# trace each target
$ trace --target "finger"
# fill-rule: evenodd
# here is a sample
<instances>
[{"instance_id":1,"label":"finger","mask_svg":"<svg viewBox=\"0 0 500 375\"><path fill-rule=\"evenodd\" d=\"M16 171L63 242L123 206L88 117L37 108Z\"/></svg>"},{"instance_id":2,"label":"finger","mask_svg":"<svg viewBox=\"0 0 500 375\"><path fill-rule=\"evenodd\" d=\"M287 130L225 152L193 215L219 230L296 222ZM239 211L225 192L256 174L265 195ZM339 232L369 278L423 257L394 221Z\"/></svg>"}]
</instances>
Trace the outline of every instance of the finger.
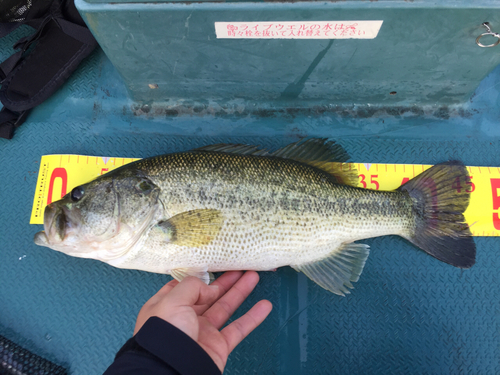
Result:
<instances>
[{"instance_id":1,"label":"finger","mask_svg":"<svg viewBox=\"0 0 500 375\"><path fill-rule=\"evenodd\" d=\"M211 285L217 285L219 288L219 292L217 300L226 294L230 289L245 273L241 271L228 271L216 279ZM198 315L202 315L210 308L212 304L205 304L203 305L199 305L194 307Z\"/></svg>"},{"instance_id":2,"label":"finger","mask_svg":"<svg viewBox=\"0 0 500 375\"><path fill-rule=\"evenodd\" d=\"M221 333L225 339L228 347L228 354L246 337L257 327L262 323L272 310L272 303L266 300L261 300L256 304L244 315L230 324L221 331Z\"/></svg>"},{"instance_id":3,"label":"finger","mask_svg":"<svg viewBox=\"0 0 500 375\"><path fill-rule=\"evenodd\" d=\"M215 280L211 285L218 285L220 289L221 295L221 297L243 276L245 272L241 271L227 271L222 275Z\"/></svg>"},{"instance_id":4,"label":"finger","mask_svg":"<svg viewBox=\"0 0 500 375\"><path fill-rule=\"evenodd\" d=\"M229 291L223 296L203 314L211 324L213 324L218 330L222 327L253 290L259 281L259 275L254 271L247 271L229 290Z\"/></svg>"},{"instance_id":5,"label":"finger","mask_svg":"<svg viewBox=\"0 0 500 375\"><path fill-rule=\"evenodd\" d=\"M177 279L173 279L170 281L161 288L157 293L157 295L165 295L169 293L173 288L179 284L179 281L175 280Z\"/></svg>"},{"instance_id":6,"label":"finger","mask_svg":"<svg viewBox=\"0 0 500 375\"><path fill-rule=\"evenodd\" d=\"M217 285L213 286L206 285L202 280L191 276L184 279L169 292L164 299L170 304L179 306L184 305L192 306L198 304L202 304L213 303L218 297L219 289Z\"/></svg>"},{"instance_id":7,"label":"finger","mask_svg":"<svg viewBox=\"0 0 500 375\"><path fill-rule=\"evenodd\" d=\"M154 296L150 298L149 303L156 303L167 295L175 286L179 284L178 280L173 279L163 286Z\"/></svg>"}]
</instances>

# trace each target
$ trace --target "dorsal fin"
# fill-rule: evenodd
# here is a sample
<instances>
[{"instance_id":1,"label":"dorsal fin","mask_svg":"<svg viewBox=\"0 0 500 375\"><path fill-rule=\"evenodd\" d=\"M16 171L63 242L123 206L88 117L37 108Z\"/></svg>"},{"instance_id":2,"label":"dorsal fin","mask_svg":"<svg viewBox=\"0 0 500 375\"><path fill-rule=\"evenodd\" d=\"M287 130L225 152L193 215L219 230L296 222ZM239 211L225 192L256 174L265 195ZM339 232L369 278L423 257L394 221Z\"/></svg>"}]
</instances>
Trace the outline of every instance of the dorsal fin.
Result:
<instances>
[{"instance_id":1,"label":"dorsal fin","mask_svg":"<svg viewBox=\"0 0 500 375\"><path fill-rule=\"evenodd\" d=\"M262 156L269 155L268 150L261 149L257 146L248 145L240 144L217 144L213 145L210 145L194 149L194 151L213 151L218 152L233 153L243 155L249 155Z\"/></svg>"},{"instance_id":2,"label":"dorsal fin","mask_svg":"<svg viewBox=\"0 0 500 375\"><path fill-rule=\"evenodd\" d=\"M267 150L261 149L257 146L238 144L220 144L210 145L195 149L193 151L207 151L231 153L242 155L265 156L271 156L289 159L297 161L313 166L326 172L334 176L338 183L357 187L359 178L356 169L343 164L349 159L349 156L342 146L326 139L318 139L312 138L310 139L302 140L288 145L270 154Z\"/></svg>"},{"instance_id":3,"label":"dorsal fin","mask_svg":"<svg viewBox=\"0 0 500 375\"><path fill-rule=\"evenodd\" d=\"M283 148L276 151L270 155L273 156L295 160L318 168L336 177L338 183L357 187L359 179L356 169L343 164L349 159L349 156L342 146L323 138L324 139L312 139L302 140L288 145Z\"/></svg>"},{"instance_id":4,"label":"dorsal fin","mask_svg":"<svg viewBox=\"0 0 500 375\"><path fill-rule=\"evenodd\" d=\"M300 161L309 160L307 161L326 162L346 162L349 158L349 156L345 150L339 145L334 142L336 141L328 141L324 138L311 138L292 143L270 154L274 156Z\"/></svg>"}]
</instances>

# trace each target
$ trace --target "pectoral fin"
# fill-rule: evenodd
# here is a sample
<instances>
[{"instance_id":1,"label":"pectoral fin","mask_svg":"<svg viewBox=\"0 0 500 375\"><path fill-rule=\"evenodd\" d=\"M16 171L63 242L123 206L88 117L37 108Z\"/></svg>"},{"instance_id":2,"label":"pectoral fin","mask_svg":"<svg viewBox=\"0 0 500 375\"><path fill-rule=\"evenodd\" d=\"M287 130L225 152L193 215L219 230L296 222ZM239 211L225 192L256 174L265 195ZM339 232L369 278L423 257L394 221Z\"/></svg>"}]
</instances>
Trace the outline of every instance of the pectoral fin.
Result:
<instances>
[{"instance_id":1,"label":"pectoral fin","mask_svg":"<svg viewBox=\"0 0 500 375\"><path fill-rule=\"evenodd\" d=\"M342 296L350 293L348 288L353 288L351 282L356 282L361 274L367 258L369 254L369 246L364 244L348 243L332 252L329 256L321 260L302 265L292 266L295 269L302 272L312 280L325 289Z\"/></svg>"},{"instance_id":2,"label":"pectoral fin","mask_svg":"<svg viewBox=\"0 0 500 375\"><path fill-rule=\"evenodd\" d=\"M170 271L170 273L176 280L181 281L186 277L190 276L194 276L198 278L207 284L211 283L215 279L213 274L211 272L207 272L207 268L201 268L193 267L191 268L181 268L175 269Z\"/></svg>"},{"instance_id":3,"label":"pectoral fin","mask_svg":"<svg viewBox=\"0 0 500 375\"><path fill-rule=\"evenodd\" d=\"M166 221L160 223L156 226L165 233L170 242L180 246L197 247L206 245L213 241L222 227L224 218L220 211L213 209L200 209L184 212L176 215Z\"/></svg>"}]
</instances>

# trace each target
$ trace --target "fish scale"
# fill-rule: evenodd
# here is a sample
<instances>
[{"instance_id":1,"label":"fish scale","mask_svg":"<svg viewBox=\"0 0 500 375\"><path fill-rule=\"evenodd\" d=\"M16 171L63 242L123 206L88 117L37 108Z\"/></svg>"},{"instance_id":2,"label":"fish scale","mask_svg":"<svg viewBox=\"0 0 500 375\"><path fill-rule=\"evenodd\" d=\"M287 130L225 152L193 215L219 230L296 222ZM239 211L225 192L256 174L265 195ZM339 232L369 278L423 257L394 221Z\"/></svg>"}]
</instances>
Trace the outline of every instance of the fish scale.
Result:
<instances>
[{"instance_id":1,"label":"fish scale","mask_svg":"<svg viewBox=\"0 0 500 375\"><path fill-rule=\"evenodd\" d=\"M464 166L456 162L434 166L397 190L389 192L363 189L345 184L355 171L332 170L330 161L345 161L345 151L333 142L311 139L287 146L271 155L250 145L214 145L203 149L140 160L117 169L75 190L63 199L47 206L45 221L47 235L39 234L35 242L68 253L65 243L72 243L71 255L100 259L116 267L171 274L179 280L190 275L209 281L209 272L232 270L268 270L288 265L305 274L324 288L342 295L358 280L368 255L368 246L353 242L361 239L394 234L404 237L438 259L462 268L469 268L474 263L475 247L462 213L467 208L469 197L450 188L450 180L469 176ZM100 227L106 227L106 239L92 238L88 233L99 233ZM95 207L102 207L102 212L94 213ZM107 218L109 225L101 223Z\"/></svg>"},{"instance_id":2,"label":"fish scale","mask_svg":"<svg viewBox=\"0 0 500 375\"><path fill-rule=\"evenodd\" d=\"M198 265L207 263L209 271L249 268L260 270L307 262L322 258L344 242L379 235L404 233L404 222L412 220L401 215L395 217L397 202L406 200L404 195L395 193L368 191L336 184L330 175L309 166L289 160L262 156L243 156L210 152L176 154L156 159L153 164L149 161L138 163L137 168L149 176L162 190L161 198L168 214L164 219L186 211L209 208L222 210L226 221L218 236L211 244L199 249L184 248L186 255L169 268L186 267L185 260L195 253ZM165 253L164 245L156 248L159 253ZM388 212L387 207L393 207L392 215ZM392 216L395 220L386 220Z\"/></svg>"}]
</instances>

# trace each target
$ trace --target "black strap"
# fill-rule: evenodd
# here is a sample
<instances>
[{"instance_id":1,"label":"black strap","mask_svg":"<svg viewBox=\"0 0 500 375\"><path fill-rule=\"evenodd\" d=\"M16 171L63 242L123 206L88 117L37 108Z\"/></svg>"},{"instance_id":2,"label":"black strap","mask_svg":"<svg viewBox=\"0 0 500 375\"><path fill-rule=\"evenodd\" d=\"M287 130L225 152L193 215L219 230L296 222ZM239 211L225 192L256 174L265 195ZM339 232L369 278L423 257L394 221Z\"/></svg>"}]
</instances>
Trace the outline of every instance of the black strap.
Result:
<instances>
[{"instance_id":1,"label":"black strap","mask_svg":"<svg viewBox=\"0 0 500 375\"><path fill-rule=\"evenodd\" d=\"M84 44L91 45L95 44L95 39L87 27L81 26L77 24L62 18L54 18L55 21L66 35L68 35Z\"/></svg>"},{"instance_id":2,"label":"black strap","mask_svg":"<svg viewBox=\"0 0 500 375\"><path fill-rule=\"evenodd\" d=\"M42 103L48 98L67 80L83 59L89 55L95 47L97 43L90 31L85 25L74 4L74 0L53 0L49 9L43 7L39 9L32 8L23 23L37 29L33 34L20 39L14 46L16 52L0 64L0 99L5 109L0 117L0 137L11 139L15 128L20 125L24 120L29 110ZM0 35L11 29L11 25L0 24Z\"/></svg>"},{"instance_id":3,"label":"black strap","mask_svg":"<svg viewBox=\"0 0 500 375\"><path fill-rule=\"evenodd\" d=\"M15 112L3 107L0 111L0 138L11 139L13 138L15 128L21 125L25 120L27 116L29 111Z\"/></svg>"},{"instance_id":4,"label":"black strap","mask_svg":"<svg viewBox=\"0 0 500 375\"><path fill-rule=\"evenodd\" d=\"M36 32L29 36L21 38L14 44L13 49L16 50L20 49L0 64L0 81L2 81L13 71L20 61L24 54L31 44L37 41L40 37L45 27L52 18L48 16L41 20L33 20L32 26L38 25Z\"/></svg>"},{"instance_id":5,"label":"black strap","mask_svg":"<svg viewBox=\"0 0 500 375\"><path fill-rule=\"evenodd\" d=\"M5 36L12 32L16 29L21 25L19 22L7 22L3 23L0 23L0 38Z\"/></svg>"},{"instance_id":6,"label":"black strap","mask_svg":"<svg viewBox=\"0 0 500 375\"><path fill-rule=\"evenodd\" d=\"M24 51L18 51L12 55L0 64L0 83L4 80L11 71L15 68L22 56Z\"/></svg>"}]
</instances>

